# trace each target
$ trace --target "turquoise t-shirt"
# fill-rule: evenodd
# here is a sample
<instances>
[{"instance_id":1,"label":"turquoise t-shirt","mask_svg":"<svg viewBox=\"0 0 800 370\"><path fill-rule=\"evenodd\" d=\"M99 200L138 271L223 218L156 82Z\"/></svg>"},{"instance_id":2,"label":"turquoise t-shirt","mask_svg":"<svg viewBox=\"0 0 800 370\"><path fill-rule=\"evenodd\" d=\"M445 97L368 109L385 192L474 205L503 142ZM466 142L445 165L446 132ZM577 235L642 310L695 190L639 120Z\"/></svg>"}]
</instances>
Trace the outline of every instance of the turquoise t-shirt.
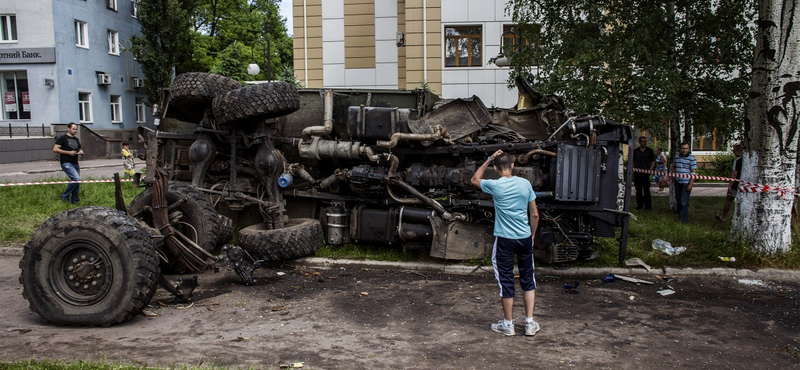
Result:
<instances>
[{"instance_id":1,"label":"turquoise t-shirt","mask_svg":"<svg viewBox=\"0 0 800 370\"><path fill-rule=\"evenodd\" d=\"M492 195L493 199L496 217L495 218L494 235L500 237L511 239L521 239L531 237L531 231L529 223L528 208L528 203L536 199L536 197L529 181L519 177L513 176L509 178L503 177L496 180L481 180L481 190L486 193Z\"/></svg>"}]
</instances>

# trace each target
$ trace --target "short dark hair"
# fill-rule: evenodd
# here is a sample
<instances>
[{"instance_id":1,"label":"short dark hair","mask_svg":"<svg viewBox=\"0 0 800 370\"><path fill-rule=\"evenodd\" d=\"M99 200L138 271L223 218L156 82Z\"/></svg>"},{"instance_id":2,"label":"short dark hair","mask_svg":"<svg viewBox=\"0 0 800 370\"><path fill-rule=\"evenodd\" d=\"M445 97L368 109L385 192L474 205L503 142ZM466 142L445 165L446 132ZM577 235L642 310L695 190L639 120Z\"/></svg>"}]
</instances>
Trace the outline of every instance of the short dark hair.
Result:
<instances>
[{"instance_id":1,"label":"short dark hair","mask_svg":"<svg viewBox=\"0 0 800 370\"><path fill-rule=\"evenodd\" d=\"M70 129L68 128L72 128L72 126L77 126L77 124L73 122L71 122L67 124L67 128Z\"/></svg>"},{"instance_id":2,"label":"short dark hair","mask_svg":"<svg viewBox=\"0 0 800 370\"><path fill-rule=\"evenodd\" d=\"M515 159L513 155L506 153L502 153L493 160L495 166L499 171L503 171L511 168L512 164L513 164Z\"/></svg>"},{"instance_id":3,"label":"short dark hair","mask_svg":"<svg viewBox=\"0 0 800 370\"><path fill-rule=\"evenodd\" d=\"M122 146L128 146L129 144L129 142L127 141L123 141L122 144Z\"/></svg>"},{"instance_id":4,"label":"short dark hair","mask_svg":"<svg viewBox=\"0 0 800 370\"><path fill-rule=\"evenodd\" d=\"M687 145L691 147L689 143L685 141L684 141L680 143L680 146Z\"/></svg>"}]
</instances>

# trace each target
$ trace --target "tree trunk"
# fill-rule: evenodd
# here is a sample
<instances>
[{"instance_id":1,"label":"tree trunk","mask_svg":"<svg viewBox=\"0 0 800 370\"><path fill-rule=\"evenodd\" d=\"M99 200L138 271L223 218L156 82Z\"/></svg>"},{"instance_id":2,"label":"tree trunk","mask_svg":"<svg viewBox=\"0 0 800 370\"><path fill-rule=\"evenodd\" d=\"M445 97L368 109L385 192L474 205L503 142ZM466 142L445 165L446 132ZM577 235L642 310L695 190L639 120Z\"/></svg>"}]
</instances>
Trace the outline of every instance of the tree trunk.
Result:
<instances>
[{"instance_id":1,"label":"tree trunk","mask_svg":"<svg viewBox=\"0 0 800 370\"><path fill-rule=\"evenodd\" d=\"M794 187L797 162L798 126L800 119L800 46L796 40L800 40L799 16L800 0L759 0L757 42L752 69L751 91L748 100L745 121L745 148L741 180L781 188ZM733 218L732 238L742 238L751 244L754 251L765 254L786 253L791 247L791 214L794 198L793 192L771 192L742 193L738 195L739 204Z\"/></svg>"}]
</instances>

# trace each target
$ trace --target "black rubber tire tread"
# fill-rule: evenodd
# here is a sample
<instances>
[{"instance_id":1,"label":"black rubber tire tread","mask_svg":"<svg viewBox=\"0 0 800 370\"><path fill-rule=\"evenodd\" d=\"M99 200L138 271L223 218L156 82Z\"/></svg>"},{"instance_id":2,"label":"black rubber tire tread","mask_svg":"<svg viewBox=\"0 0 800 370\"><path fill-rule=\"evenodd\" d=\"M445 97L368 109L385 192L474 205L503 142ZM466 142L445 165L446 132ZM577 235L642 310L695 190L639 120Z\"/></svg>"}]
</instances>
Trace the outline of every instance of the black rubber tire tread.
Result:
<instances>
[{"instance_id":1,"label":"black rubber tire tread","mask_svg":"<svg viewBox=\"0 0 800 370\"><path fill-rule=\"evenodd\" d=\"M234 227L232 219L228 217L223 215L219 215L220 225L220 229L218 235L217 246L221 246L230 242L233 236L233 227Z\"/></svg>"},{"instance_id":2,"label":"black rubber tire tread","mask_svg":"<svg viewBox=\"0 0 800 370\"><path fill-rule=\"evenodd\" d=\"M254 258L269 261L275 261L291 259L309 255L318 249L323 243L323 231L320 223L317 219L297 218L289 221L286 227L280 229L266 230L263 223L249 226L240 230L238 239L240 246Z\"/></svg>"},{"instance_id":3,"label":"black rubber tire tread","mask_svg":"<svg viewBox=\"0 0 800 370\"><path fill-rule=\"evenodd\" d=\"M285 82L271 82L252 85L228 92L217 97L213 101L213 113L219 123L232 123L250 118L276 118L297 111L300 107L299 95L295 85Z\"/></svg>"},{"instance_id":4,"label":"black rubber tire tread","mask_svg":"<svg viewBox=\"0 0 800 370\"><path fill-rule=\"evenodd\" d=\"M22 297L29 301L30 309L46 320L57 325L92 326L107 326L124 323L139 314L149 303L157 289L158 263L156 248L145 228L135 219L118 210L99 206L73 208L47 219L32 235L31 240L25 245L19 265L21 270L20 281L23 287ZM102 263L90 269L102 274L93 278L94 285L90 290L77 291L67 274L78 269L65 270L74 258L96 255Z\"/></svg>"},{"instance_id":5,"label":"black rubber tire tread","mask_svg":"<svg viewBox=\"0 0 800 370\"><path fill-rule=\"evenodd\" d=\"M170 181L168 186L168 190L166 195L167 205L172 205L184 198L187 200L177 207L183 214L186 221L198 231L197 244L204 250L211 253L217 244L220 228L218 215L213 205L203 194L191 185L175 181ZM131 202L128 208L129 214L133 215L143 210L145 206L152 205L153 188L150 187L135 197ZM166 247L161 250L171 262L166 264L162 263L161 268L165 273L183 273L189 271L186 265L180 262L171 254ZM143 212L136 217L152 227L154 226L151 212Z\"/></svg>"},{"instance_id":6,"label":"black rubber tire tread","mask_svg":"<svg viewBox=\"0 0 800 370\"><path fill-rule=\"evenodd\" d=\"M236 80L222 75L199 72L191 72L178 75L174 80L170 88L170 111L175 110L182 119L197 122L203 119L203 114L206 108L210 107L214 98L223 94L243 87L244 85Z\"/></svg>"}]
</instances>

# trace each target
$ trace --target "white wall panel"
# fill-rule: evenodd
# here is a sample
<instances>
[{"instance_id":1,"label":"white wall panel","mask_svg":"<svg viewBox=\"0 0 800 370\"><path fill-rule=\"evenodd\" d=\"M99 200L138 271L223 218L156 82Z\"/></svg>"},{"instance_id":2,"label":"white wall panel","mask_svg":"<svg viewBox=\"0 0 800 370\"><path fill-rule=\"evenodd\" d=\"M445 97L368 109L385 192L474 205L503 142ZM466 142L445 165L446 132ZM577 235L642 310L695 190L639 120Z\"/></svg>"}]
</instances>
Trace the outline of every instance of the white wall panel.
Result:
<instances>
[{"instance_id":1,"label":"white wall panel","mask_svg":"<svg viewBox=\"0 0 800 370\"><path fill-rule=\"evenodd\" d=\"M344 0L321 0L322 12L322 19L337 18L344 19ZM289 0L282 0L287 1Z\"/></svg>"},{"instance_id":2,"label":"white wall panel","mask_svg":"<svg viewBox=\"0 0 800 370\"><path fill-rule=\"evenodd\" d=\"M466 1L462 0L441 0L441 16L443 24L448 23L462 23L467 22L468 18L468 11Z\"/></svg>"},{"instance_id":3,"label":"white wall panel","mask_svg":"<svg viewBox=\"0 0 800 370\"><path fill-rule=\"evenodd\" d=\"M398 82L398 68L396 63L378 63L375 70L376 76L376 87L385 88L397 88Z\"/></svg>"},{"instance_id":4,"label":"white wall panel","mask_svg":"<svg viewBox=\"0 0 800 370\"><path fill-rule=\"evenodd\" d=\"M335 42L323 42L323 64L345 64L345 52L344 41L337 41Z\"/></svg>"},{"instance_id":5,"label":"white wall panel","mask_svg":"<svg viewBox=\"0 0 800 370\"><path fill-rule=\"evenodd\" d=\"M375 0L375 17L397 17L397 4L396 0Z\"/></svg>"},{"instance_id":6,"label":"white wall panel","mask_svg":"<svg viewBox=\"0 0 800 370\"><path fill-rule=\"evenodd\" d=\"M397 48L396 44L394 40L389 40L387 41L376 41L376 63L397 63L398 59L398 55Z\"/></svg>"},{"instance_id":7,"label":"white wall panel","mask_svg":"<svg viewBox=\"0 0 800 370\"><path fill-rule=\"evenodd\" d=\"M376 73L375 69L345 69L345 81L348 86L374 86L376 82Z\"/></svg>"},{"instance_id":8,"label":"white wall panel","mask_svg":"<svg viewBox=\"0 0 800 370\"><path fill-rule=\"evenodd\" d=\"M323 87L343 87L346 85L345 80L345 68L344 64L327 64L323 66Z\"/></svg>"},{"instance_id":9,"label":"white wall panel","mask_svg":"<svg viewBox=\"0 0 800 370\"><path fill-rule=\"evenodd\" d=\"M344 18L340 19L326 19L322 21L322 25L323 29L322 34L322 38L323 42L328 41L344 41Z\"/></svg>"},{"instance_id":10,"label":"white wall panel","mask_svg":"<svg viewBox=\"0 0 800 370\"><path fill-rule=\"evenodd\" d=\"M496 13L495 4L493 1L479 0L468 0L466 5L468 9L467 19L471 22L482 21L488 22L489 21L494 21L495 15Z\"/></svg>"}]
</instances>

